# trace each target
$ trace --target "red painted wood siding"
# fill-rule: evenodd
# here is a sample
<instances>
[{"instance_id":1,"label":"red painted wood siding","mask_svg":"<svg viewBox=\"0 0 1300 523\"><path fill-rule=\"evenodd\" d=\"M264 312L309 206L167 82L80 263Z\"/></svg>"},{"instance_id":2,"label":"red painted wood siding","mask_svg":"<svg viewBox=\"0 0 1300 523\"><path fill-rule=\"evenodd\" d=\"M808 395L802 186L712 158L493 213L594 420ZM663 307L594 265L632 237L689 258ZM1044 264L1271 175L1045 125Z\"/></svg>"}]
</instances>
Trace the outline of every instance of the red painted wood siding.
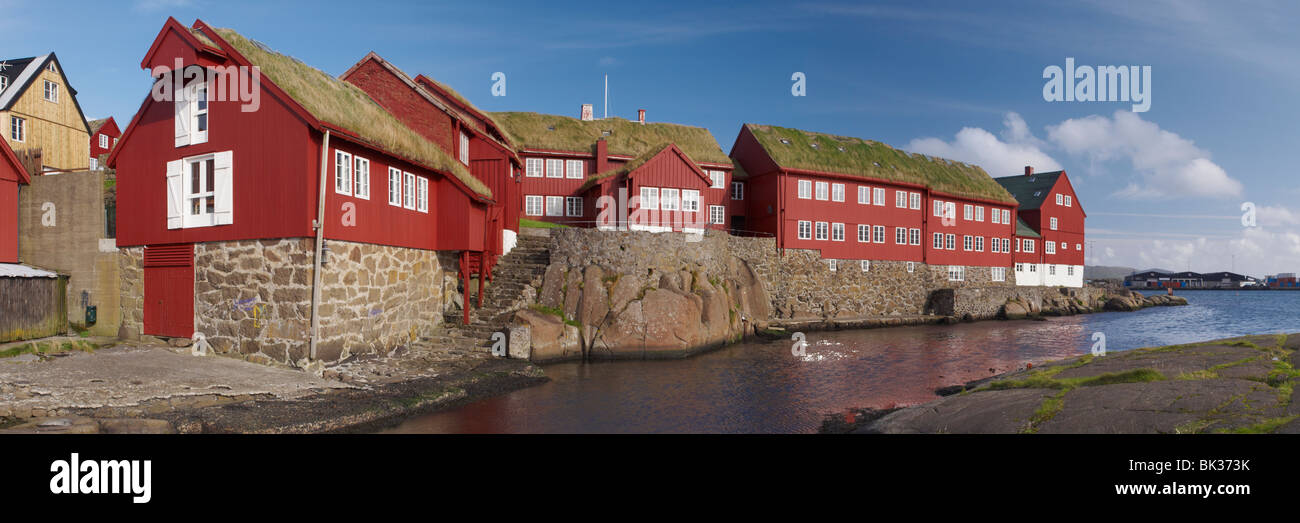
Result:
<instances>
[{"instance_id":1,"label":"red painted wood siding","mask_svg":"<svg viewBox=\"0 0 1300 523\"><path fill-rule=\"evenodd\" d=\"M1057 245L1055 254L1047 254L1044 248L1044 264L1084 265L1085 252L1081 247L1085 247L1085 214L1073 189L1066 175L1062 173L1042 204L1036 217L1040 226L1039 232L1043 237L1041 244L1050 241ZM1056 205L1056 194L1071 196L1071 206ZM1053 217L1057 218L1057 230L1051 230L1050 222ZM1068 249L1062 249L1061 244L1068 244Z\"/></svg>"},{"instance_id":2,"label":"red painted wood siding","mask_svg":"<svg viewBox=\"0 0 1300 523\"><path fill-rule=\"evenodd\" d=\"M922 261L925 249L924 224L924 209L896 208L895 194L902 190L907 196L909 206L912 193L922 193L923 189L880 183L855 182L840 178L805 175L787 175L783 190L786 212L781 225L785 248L812 249L822 250L822 258ZM866 205L858 203L858 186L886 189L885 205ZM798 224L800 220L812 222L812 240L798 239ZM870 225L873 229L872 243L858 242L858 225ZM805 199L798 198L798 184L800 180L812 181L811 198ZM832 241L832 223L844 223L845 233L843 241ZM827 240L816 240L816 222L827 222ZM845 189L843 202L833 201L833 184L842 184ZM899 226L907 230L908 245L896 244L896 230ZM826 200L816 200L816 186L818 182L827 183ZM884 243L875 242L874 230L876 226L885 226ZM917 229L920 236L919 245L910 245L911 229Z\"/></svg>"},{"instance_id":3,"label":"red painted wood siding","mask_svg":"<svg viewBox=\"0 0 1300 523\"><path fill-rule=\"evenodd\" d=\"M993 252L993 239L1011 241L1014 234L1016 213L1014 206L994 204L932 192L925 200L924 209L926 214L927 236L923 238L926 249L926 261L931 264L1000 267L1008 267L1014 264L1014 245L1009 245L1010 253ZM945 226L942 218L934 216L934 204L936 200L943 202L952 202L955 207L955 216L950 225ZM933 236L936 232L946 234L955 234L955 249L937 249L933 249ZM984 245L983 251L964 249L964 236L982 237ZM964 209L965 205L972 205L972 217L979 216L974 208L983 208L983 221L964 219ZM992 223L992 212L1006 210L1010 224Z\"/></svg>"},{"instance_id":4,"label":"red painted wood siding","mask_svg":"<svg viewBox=\"0 0 1300 523\"><path fill-rule=\"evenodd\" d=\"M631 223L641 225L673 226L673 230L679 231L684 227L677 225L677 221L688 226L698 223L714 229L724 229L725 225L707 225L709 205L725 205L721 190L710 189L709 184L697 172L675 149L669 147L628 174L629 201L633 196L639 196L641 187L653 187L660 188L659 194L661 210L663 198L662 189L678 189L678 209L681 209L682 198L680 190L696 190L700 192L700 207L698 212L676 211L660 211L649 215L639 220L629 217Z\"/></svg>"},{"instance_id":5,"label":"red painted wood siding","mask_svg":"<svg viewBox=\"0 0 1300 523\"><path fill-rule=\"evenodd\" d=\"M101 155L111 152L113 145L113 141L122 135L114 120L110 119L94 134L90 138L90 157L97 158ZM108 148L100 147L99 135L106 135L108 138Z\"/></svg>"},{"instance_id":6,"label":"red painted wood siding","mask_svg":"<svg viewBox=\"0 0 1300 523\"><path fill-rule=\"evenodd\" d=\"M18 263L18 181L5 179L4 175L0 175L0 263ZM0 169L6 168L0 165Z\"/></svg>"},{"instance_id":7,"label":"red painted wood siding","mask_svg":"<svg viewBox=\"0 0 1300 523\"><path fill-rule=\"evenodd\" d=\"M406 125L451 154L455 150L457 137L454 132L453 119L444 112L436 108L399 78L380 64L372 60L365 60L344 80L359 87Z\"/></svg>"},{"instance_id":8,"label":"red painted wood siding","mask_svg":"<svg viewBox=\"0 0 1300 523\"><path fill-rule=\"evenodd\" d=\"M191 337L194 332L194 285L193 244L180 245L152 246L145 248L143 264L144 272L143 332L147 334L174 337Z\"/></svg>"}]
</instances>

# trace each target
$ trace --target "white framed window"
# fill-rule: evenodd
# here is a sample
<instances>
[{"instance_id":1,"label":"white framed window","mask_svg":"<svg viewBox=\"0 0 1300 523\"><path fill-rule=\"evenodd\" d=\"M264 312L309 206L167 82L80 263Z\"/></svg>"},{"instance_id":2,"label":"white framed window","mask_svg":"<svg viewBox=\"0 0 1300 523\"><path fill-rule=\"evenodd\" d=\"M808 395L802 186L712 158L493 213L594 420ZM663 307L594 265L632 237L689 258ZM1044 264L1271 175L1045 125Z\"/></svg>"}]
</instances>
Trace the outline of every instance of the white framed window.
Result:
<instances>
[{"instance_id":1,"label":"white framed window","mask_svg":"<svg viewBox=\"0 0 1300 523\"><path fill-rule=\"evenodd\" d=\"M109 146L109 140L107 135L103 134L98 134L99 147L102 149L107 149Z\"/></svg>"},{"instance_id":2,"label":"white framed window","mask_svg":"<svg viewBox=\"0 0 1300 523\"><path fill-rule=\"evenodd\" d=\"M969 221L973 220L973 206L969 204L963 204L963 219Z\"/></svg>"},{"instance_id":3,"label":"white framed window","mask_svg":"<svg viewBox=\"0 0 1300 523\"><path fill-rule=\"evenodd\" d=\"M543 216L543 196L537 195L527 195L525 198L525 214L531 216Z\"/></svg>"},{"instance_id":4,"label":"white framed window","mask_svg":"<svg viewBox=\"0 0 1300 523\"><path fill-rule=\"evenodd\" d=\"M173 229L233 224L233 152L225 151L167 162L167 195L168 205L167 228Z\"/></svg>"},{"instance_id":5,"label":"white framed window","mask_svg":"<svg viewBox=\"0 0 1300 523\"><path fill-rule=\"evenodd\" d=\"M870 225L857 225L857 232L858 242L863 243L871 243L871 229Z\"/></svg>"},{"instance_id":6,"label":"white framed window","mask_svg":"<svg viewBox=\"0 0 1300 523\"><path fill-rule=\"evenodd\" d=\"M8 85L8 77L0 75L0 91L3 91Z\"/></svg>"},{"instance_id":7,"label":"white framed window","mask_svg":"<svg viewBox=\"0 0 1300 523\"><path fill-rule=\"evenodd\" d=\"M1076 243L1076 250L1083 251L1081 243Z\"/></svg>"},{"instance_id":8,"label":"white framed window","mask_svg":"<svg viewBox=\"0 0 1300 523\"><path fill-rule=\"evenodd\" d=\"M354 185L354 189L353 194L355 197L368 200L370 197L370 163L368 159L358 157L354 157L354 167L353 171Z\"/></svg>"},{"instance_id":9,"label":"white framed window","mask_svg":"<svg viewBox=\"0 0 1300 523\"><path fill-rule=\"evenodd\" d=\"M14 141L19 142L25 142L26 133L25 132L25 119L17 116L11 116L11 134L10 138Z\"/></svg>"},{"instance_id":10,"label":"white framed window","mask_svg":"<svg viewBox=\"0 0 1300 523\"><path fill-rule=\"evenodd\" d=\"M812 195L812 182L809 180L798 180L798 199L811 199Z\"/></svg>"},{"instance_id":11,"label":"white framed window","mask_svg":"<svg viewBox=\"0 0 1300 523\"><path fill-rule=\"evenodd\" d=\"M842 223L832 223L831 230L831 241L844 241L845 237L845 225Z\"/></svg>"},{"instance_id":12,"label":"white framed window","mask_svg":"<svg viewBox=\"0 0 1300 523\"><path fill-rule=\"evenodd\" d=\"M933 237L932 248L936 250L940 250L944 249L943 238L943 233L933 233Z\"/></svg>"},{"instance_id":13,"label":"white framed window","mask_svg":"<svg viewBox=\"0 0 1300 523\"><path fill-rule=\"evenodd\" d=\"M815 183L815 199L824 201L828 199L828 183L819 181Z\"/></svg>"},{"instance_id":14,"label":"white framed window","mask_svg":"<svg viewBox=\"0 0 1300 523\"><path fill-rule=\"evenodd\" d=\"M546 178L564 178L564 160L558 159L546 159Z\"/></svg>"},{"instance_id":15,"label":"white framed window","mask_svg":"<svg viewBox=\"0 0 1300 523\"><path fill-rule=\"evenodd\" d=\"M911 193L910 198L910 209L915 210L921 210L921 193Z\"/></svg>"},{"instance_id":16,"label":"white framed window","mask_svg":"<svg viewBox=\"0 0 1300 523\"><path fill-rule=\"evenodd\" d=\"M176 93L174 104L174 112L175 146L179 147L197 144L206 142L209 124L209 113L207 84L203 82L193 82ZM165 78L159 81L168 81Z\"/></svg>"},{"instance_id":17,"label":"white framed window","mask_svg":"<svg viewBox=\"0 0 1300 523\"><path fill-rule=\"evenodd\" d=\"M52 82L48 80L44 80L44 99L49 102L58 103L59 93L59 84Z\"/></svg>"},{"instance_id":18,"label":"white framed window","mask_svg":"<svg viewBox=\"0 0 1300 523\"><path fill-rule=\"evenodd\" d=\"M526 158L526 164L525 177L543 177L544 160L541 158Z\"/></svg>"},{"instance_id":19,"label":"white framed window","mask_svg":"<svg viewBox=\"0 0 1300 523\"><path fill-rule=\"evenodd\" d=\"M828 240L828 222L816 222L815 227L815 240Z\"/></svg>"},{"instance_id":20,"label":"white framed window","mask_svg":"<svg viewBox=\"0 0 1300 523\"><path fill-rule=\"evenodd\" d=\"M885 243L885 226L877 225L873 227L873 239L874 243Z\"/></svg>"},{"instance_id":21,"label":"white framed window","mask_svg":"<svg viewBox=\"0 0 1300 523\"><path fill-rule=\"evenodd\" d=\"M982 236L977 236L974 238L975 242L975 250L978 252L984 252L984 242L985 238Z\"/></svg>"},{"instance_id":22,"label":"white framed window","mask_svg":"<svg viewBox=\"0 0 1300 523\"><path fill-rule=\"evenodd\" d=\"M92 157L90 158L89 159L89 166L90 170L98 170L98 159L93 157Z\"/></svg>"},{"instance_id":23,"label":"white framed window","mask_svg":"<svg viewBox=\"0 0 1300 523\"><path fill-rule=\"evenodd\" d=\"M429 209L428 204L428 179L420 176L417 180L417 210L423 213L427 213Z\"/></svg>"},{"instance_id":24,"label":"white framed window","mask_svg":"<svg viewBox=\"0 0 1300 523\"><path fill-rule=\"evenodd\" d=\"M1072 205L1072 197L1069 195L1064 195L1063 197L1064 201L1064 205L1067 207L1071 207Z\"/></svg>"},{"instance_id":25,"label":"white framed window","mask_svg":"<svg viewBox=\"0 0 1300 523\"><path fill-rule=\"evenodd\" d=\"M48 63L46 67L47 71L54 73L57 73L57 70L55 66L53 61L52 61Z\"/></svg>"},{"instance_id":26,"label":"white framed window","mask_svg":"<svg viewBox=\"0 0 1300 523\"><path fill-rule=\"evenodd\" d=\"M388 201L389 205L401 207L402 203L402 170L391 167L388 170Z\"/></svg>"},{"instance_id":27,"label":"white framed window","mask_svg":"<svg viewBox=\"0 0 1300 523\"><path fill-rule=\"evenodd\" d=\"M1005 224L1011 224L1010 219L1010 210L1003 209L1002 212L1003 218L1002 222Z\"/></svg>"},{"instance_id":28,"label":"white framed window","mask_svg":"<svg viewBox=\"0 0 1300 523\"><path fill-rule=\"evenodd\" d=\"M459 159L464 165L468 166L470 163L470 140L468 135L462 131L459 134L459 147L458 151L459 155Z\"/></svg>"},{"instance_id":29,"label":"white framed window","mask_svg":"<svg viewBox=\"0 0 1300 523\"><path fill-rule=\"evenodd\" d=\"M870 268L870 261L868 260L860 260L860 267L862 272L869 272Z\"/></svg>"},{"instance_id":30,"label":"white framed window","mask_svg":"<svg viewBox=\"0 0 1300 523\"><path fill-rule=\"evenodd\" d=\"M943 217L943 202L939 200L933 200L933 215L936 217Z\"/></svg>"},{"instance_id":31,"label":"white framed window","mask_svg":"<svg viewBox=\"0 0 1300 523\"><path fill-rule=\"evenodd\" d=\"M1074 267L1073 265L1069 265L1068 267L1067 265L1067 275L1069 276L1073 276L1074 272Z\"/></svg>"},{"instance_id":32,"label":"white framed window","mask_svg":"<svg viewBox=\"0 0 1300 523\"><path fill-rule=\"evenodd\" d=\"M1003 247L1003 251L1001 252L1007 253L1011 252L1010 251L1010 244L1011 240L1006 238L1002 238Z\"/></svg>"},{"instance_id":33,"label":"white framed window","mask_svg":"<svg viewBox=\"0 0 1300 523\"><path fill-rule=\"evenodd\" d=\"M1037 272L1037 264L1031 264L1028 264L1028 272Z\"/></svg>"},{"instance_id":34,"label":"white framed window","mask_svg":"<svg viewBox=\"0 0 1300 523\"><path fill-rule=\"evenodd\" d=\"M715 224L725 224L725 207L720 205L709 205L709 211L710 223Z\"/></svg>"},{"instance_id":35,"label":"white framed window","mask_svg":"<svg viewBox=\"0 0 1300 523\"><path fill-rule=\"evenodd\" d=\"M1061 242L1060 247L1061 250L1064 251L1068 250L1068 243L1066 242Z\"/></svg>"},{"instance_id":36,"label":"white framed window","mask_svg":"<svg viewBox=\"0 0 1300 523\"><path fill-rule=\"evenodd\" d=\"M569 179L583 179L585 176L585 164L583 160L571 160L566 160L566 177Z\"/></svg>"},{"instance_id":37,"label":"white framed window","mask_svg":"<svg viewBox=\"0 0 1300 523\"><path fill-rule=\"evenodd\" d=\"M722 189L726 187L725 180L725 172L717 170L709 170L708 172L711 182L711 188Z\"/></svg>"},{"instance_id":38,"label":"white framed window","mask_svg":"<svg viewBox=\"0 0 1300 523\"><path fill-rule=\"evenodd\" d=\"M948 267L948 277L949 281L964 281L964 272L965 266L960 266L955 265Z\"/></svg>"},{"instance_id":39,"label":"white framed window","mask_svg":"<svg viewBox=\"0 0 1300 523\"><path fill-rule=\"evenodd\" d=\"M566 197L566 204L565 215L568 217L579 217L583 216L583 197Z\"/></svg>"},{"instance_id":40,"label":"white framed window","mask_svg":"<svg viewBox=\"0 0 1300 523\"><path fill-rule=\"evenodd\" d=\"M344 151L336 150L335 159L335 191L337 194L348 195L352 195L352 155Z\"/></svg>"},{"instance_id":41,"label":"white framed window","mask_svg":"<svg viewBox=\"0 0 1300 523\"><path fill-rule=\"evenodd\" d=\"M956 250L955 238L955 234L946 234L945 239L946 246L946 250Z\"/></svg>"},{"instance_id":42,"label":"white framed window","mask_svg":"<svg viewBox=\"0 0 1300 523\"><path fill-rule=\"evenodd\" d=\"M1024 253L1035 253L1035 244L1034 240L1028 239L1022 239L1023 244L1022 249Z\"/></svg>"},{"instance_id":43,"label":"white framed window","mask_svg":"<svg viewBox=\"0 0 1300 523\"><path fill-rule=\"evenodd\" d=\"M659 210L659 189L655 187L640 187L640 197L639 208L649 210Z\"/></svg>"},{"instance_id":44,"label":"white framed window","mask_svg":"<svg viewBox=\"0 0 1300 523\"><path fill-rule=\"evenodd\" d=\"M984 221L984 212L985 208L982 206L975 206L975 221L982 222Z\"/></svg>"},{"instance_id":45,"label":"white framed window","mask_svg":"<svg viewBox=\"0 0 1300 523\"><path fill-rule=\"evenodd\" d=\"M973 250L973 237L969 235L963 235L963 251L969 251Z\"/></svg>"},{"instance_id":46,"label":"white framed window","mask_svg":"<svg viewBox=\"0 0 1300 523\"><path fill-rule=\"evenodd\" d=\"M907 233L907 229L902 227L895 227L895 244L902 245L906 245L908 242Z\"/></svg>"},{"instance_id":47,"label":"white framed window","mask_svg":"<svg viewBox=\"0 0 1300 523\"><path fill-rule=\"evenodd\" d=\"M700 210L700 192L697 190L689 190L683 189L681 194L682 196L682 210L688 212L696 212Z\"/></svg>"},{"instance_id":48,"label":"white framed window","mask_svg":"<svg viewBox=\"0 0 1300 523\"><path fill-rule=\"evenodd\" d=\"M895 190L896 198L896 208L907 208L908 204L908 195L906 192L899 190Z\"/></svg>"},{"instance_id":49,"label":"white framed window","mask_svg":"<svg viewBox=\"0 0 1300 523\"><path fill-rule=\"evenodd\" d=\"M565 197L561 196L546 196L546 207L545 212L547 217L560 217L564 216Z\"/></svg>"},{"instance_id":50,"label":"white framed window","mask_svg":"<svg viewBox=\"0 0 1300 523\"><path fill-rule=\"evenodd\" d=\"M733 200L740 201L744 199L744 186L743 182L739 182L733 181L731 184L731 199Z\"/></svg>"},{"instance_id":51,"label":"white framed window","mask_svg":"<svg viewBox=\"0 0 1300 523\"><path fill-rule=\"evenodd\" d=\"M1050 229L1053 230L1057 230L1058 228L1058 222L1056 217L1051 217L1050 220Z\"/></svg>"},{"instance_id":52,"label":"white framed window","mask_svg":"<svg viewBox=\"0 0 1300 523\"><path fill-rule=\"evenodd\" d=\"M906 270L909 274L910 273L914 272L915 266L915 262L908 261L906 265Z\"/></svg>"},{"instance_id":53,"label":"white framed window","mask_svg":"<svg viewBox=\"0 0 1300 523\"><path fill-rule=\"evenodd\" d=\"M918 228L911 228L909 231L909 244L912 245L919 246L921 243L921 230Z\"/></svg>"},{"instance_id":54,"label":"white framed window","mask_svg":"<svg viewBox=\"0 0 1300 523\"><path fill-rule=\"evenodd\" d=\"M858 186L858 204L870 205L870 188L867 186Z\"/></svg>"},{"instance_id":55,"label":"white framed window","mask_svg":"<svg viewBox=\"0 0 1300 523\"><path fill-rule=\"evenodd\" d=\"M1056 273L1056 265L1052 264L1048 264L1048 271L1049 275L1053 275L1053 277Z\"/></svg>"},{"instance_id":56,"label":"white framed window","mask_svg":"<svg viewBox=\"0 0 1300 523\"><path fill-rule=\"evenodd\" d=\"M879 206L885 206L885 198L886 192L884 188L873 188L873 204Z\"/></svg>"},{"instance_id":57,"label":"white framed window","mask_svg":"<svg viewBox=\"0 0 1300 523\"><path fill-rule=\"evenodd\" d=\"M991 267L991 281L1000 282L1005 281L1005 267Z\"/></svg>"},{"instance_id":58,"label":"white framed window","mask_svg":"<svg viewBox=\"0 0 1300 523\"><path fill-rule=\"evenodd\" d=\"M1022 263L1016 263L1015 265L1015 269L1013 269L1017 272L1023 272L1024 270L1024 264Z\"/></svg>"},{"instance_id":59,"label":"white framed window","mask_svg":"<svg viewBox=\"0 0 1300 523\"><path fill-rule=\"evenodd\" d=\"M1055 241L1045 241L1045 254L1055 254L1056 252L1055 245Z\"/></svg>"},{"instance_id":60,"label":"white framed window","mask_svg":"<svg viewBox=\"0 0 1300 523\"><path fill-rule=\"evenodd\" d=\"M205 143L207 139L209 120L209 107L208 92L206 83L201 83L194 86L193 110L192 123L193 135L192 144L197 143Z\"/></svg>"},{"instance_id":61,"label":"white framed window","mask_svg":"<svg viewBox=\"0 0 1300 523\"><path fill-rule=\"evenodd\" d=\"M403 172L404 179L403 188L403 207L407 209L414 210L416 207L416 177L413 173Z\"/></svg>"},{"instance_id":62,"label":"white framed window","mask_svg":"<svg viewBox=\"0 0 1300 523\"><path fill-rule=\"evenodd\" d=\"M660 209L667 211L675 211L680 209L679 200L679 190L672 188L663 188L660 192Z\"/></svg>"},{"instance_id":63,"label":"white framed window","mask_svg":"<svg viewBox=\"0 0 1300 523\"><path fill-rule=\"evenodd\" d=\"M832 184L831 187L832 201L839 202L844 202L845 198L844 192L845 188L844 184Z\"/></svg>"},{"instance_id":64,"label":"white framed window","mask_svg":"<svg viewBox=\"0 0 1300 523\"><path fill-rule=\"evenodd\" d=\"M999 209L991 208L990 223L999 224L1001 220L1001 213Z\"/></svg>"},{"instance_id":65,"label":"white framed window","mask_svg":"<svg viewBox=\"0 0 1300 523\"><path fill-rule=\"evenodd\" d=\"M838 260L834 259L827 260L828 264L828 268L830 272L836 272L838 267Z\"/></svg>"},{"instance_id":66,"label":"white framed window","mask_svg":"<svg viewBox=\"0 0 1300 523\"><path fill-rule=\"evenodd\" d=\"M1059 205L1064 205L1063 198L1063 194L1059 193L1058 192L1055 196L1056 204Z\"/></svg>"},{"instance_id":67,"label":"white framed window","mask_svg":"<svg viewBox=\"0 0 1300 523\"><path fill-rule=\"evenodd\" d=\"M812 237L812 221L799 220L798 223L798 239L803 240L810 240Z\"/></svg>"}]
</instances>

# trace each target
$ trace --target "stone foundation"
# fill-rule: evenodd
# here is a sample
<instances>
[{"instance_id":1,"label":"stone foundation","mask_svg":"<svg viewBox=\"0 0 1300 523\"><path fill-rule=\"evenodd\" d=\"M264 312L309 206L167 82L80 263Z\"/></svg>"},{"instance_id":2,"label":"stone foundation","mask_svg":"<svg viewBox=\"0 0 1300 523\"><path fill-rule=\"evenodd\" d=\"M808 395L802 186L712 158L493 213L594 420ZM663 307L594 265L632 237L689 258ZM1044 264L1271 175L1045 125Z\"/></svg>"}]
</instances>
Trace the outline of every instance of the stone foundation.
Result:
<instances>
[{"instance_id":1,"label":"stone foundation","mask_svg":"<svg viewBox=\"0 0 1300 523\"><path fill-rule=\"evenodd\" d=\"M143 309L144 297L143 266L143 247L131 247L118 249L118 260L120 279L120 307L121 315L118 336L126 340L139 340L143 330Z\"/></svg>"}]
</instances>

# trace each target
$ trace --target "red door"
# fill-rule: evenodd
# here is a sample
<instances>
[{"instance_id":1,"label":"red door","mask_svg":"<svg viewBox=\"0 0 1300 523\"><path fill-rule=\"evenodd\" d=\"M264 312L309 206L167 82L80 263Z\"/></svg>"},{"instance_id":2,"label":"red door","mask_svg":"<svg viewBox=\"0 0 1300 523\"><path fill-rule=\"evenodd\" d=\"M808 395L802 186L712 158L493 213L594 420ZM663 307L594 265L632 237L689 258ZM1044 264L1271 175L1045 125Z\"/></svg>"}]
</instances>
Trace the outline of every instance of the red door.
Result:
<instances>
[{"instance_id":1,"label":"red door","mask_svg":"<svg viewBox=\"0 0 1300 523\"><path fill-rule=\"evenodd\" d=\"M144 333L151 335L190 338L194 332L194 285L193 244L147 246L144 255Z\"/></svg>"}]
</instances>

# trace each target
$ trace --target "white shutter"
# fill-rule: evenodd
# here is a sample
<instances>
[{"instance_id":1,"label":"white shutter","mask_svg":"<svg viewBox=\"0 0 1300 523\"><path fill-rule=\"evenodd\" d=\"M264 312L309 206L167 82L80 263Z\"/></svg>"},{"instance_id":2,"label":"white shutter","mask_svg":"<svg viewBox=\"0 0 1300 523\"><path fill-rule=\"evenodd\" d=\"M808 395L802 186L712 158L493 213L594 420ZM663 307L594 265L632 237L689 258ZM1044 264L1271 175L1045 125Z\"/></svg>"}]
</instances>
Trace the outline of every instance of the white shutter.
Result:
<instances>
[{"instance_id":1,"label":"white shutter","mask_svg":"<svg viewBox=\"0 0 1300 523\"><path fill-rule=\"evenodd\" d=\"M215 175L214 179L215 185L214 190L215 201L214 205L215 211L214 224L218 225L233 224L233 185L232 162L232 151L216 152L214 158Z\"/></svg>"},{"instance_id":2,"label":"white shutter","mask_svg":"<svg viewBox=\"0 0 1300 523\"><path fill-rule=\"evenodd\" d=\"M173 93L174 100L174 107L175 147L191 145L190 129L191 103L188 96L188 90L184 88Z\"/></svg>"},{"instance_id":3,"label":"white shutter","mask_svg":"<svg viewBox=\"0 0 1300 523\"><path fill-rule=\"evenodd\" d=\"M182 185L183 161L176 160L167 163L166 173L167 209L167 229L173 229L183 228L183 200Z\"/></svg>"}]
</instances>

